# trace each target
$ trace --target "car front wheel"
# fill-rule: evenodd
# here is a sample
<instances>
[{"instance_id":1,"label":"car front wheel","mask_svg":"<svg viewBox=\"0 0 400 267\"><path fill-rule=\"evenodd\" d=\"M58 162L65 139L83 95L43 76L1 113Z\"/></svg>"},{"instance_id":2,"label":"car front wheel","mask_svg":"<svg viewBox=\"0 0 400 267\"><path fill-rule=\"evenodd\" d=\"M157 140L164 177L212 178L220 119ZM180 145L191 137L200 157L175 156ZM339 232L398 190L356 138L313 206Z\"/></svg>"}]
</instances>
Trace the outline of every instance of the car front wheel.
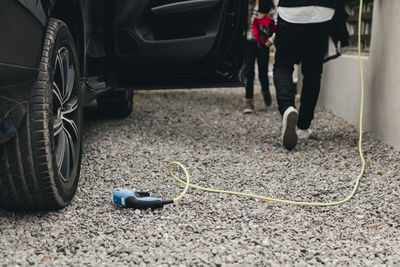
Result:
<instances>
[{"instance_id":1,"label":"car front wheel","mask_svg":"<svg viewBox=\"0 0 400 267\"><path fill-rule=\"evenodd\" d=\"M80 83L79 63L73 39L70 32L65 24L59 20L51 19L46 33L38 77L31 90L29 105L25 119L15 138L0 148L0 206L9 209L39 209L52 210L64 207L71 201L77 189L80 172L82 139L82 117L83 95Z\"/></svg>"}]
</instances>

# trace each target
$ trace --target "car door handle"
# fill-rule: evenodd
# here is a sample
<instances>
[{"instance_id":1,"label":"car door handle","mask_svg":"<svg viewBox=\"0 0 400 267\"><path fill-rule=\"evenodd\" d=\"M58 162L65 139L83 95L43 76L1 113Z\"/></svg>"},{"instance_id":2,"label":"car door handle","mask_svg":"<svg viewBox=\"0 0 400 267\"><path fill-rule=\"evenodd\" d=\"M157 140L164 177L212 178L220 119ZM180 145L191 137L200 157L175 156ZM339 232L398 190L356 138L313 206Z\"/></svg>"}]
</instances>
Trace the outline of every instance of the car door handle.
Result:
<instances>
[{"instance_id":1,"label":"car door handle","mask_svg":"<svg viewBox=\"0 0 400 267\"><path fill-rule=\"evenodd\" d=\"M220 0L189 0L191 1L178 2L159 6L153 7L151 10L153 13L159 16L166 16L180 14L196 13L201 12L205 12L211 10L217 6Z\"/></svg>"}]
</instances>

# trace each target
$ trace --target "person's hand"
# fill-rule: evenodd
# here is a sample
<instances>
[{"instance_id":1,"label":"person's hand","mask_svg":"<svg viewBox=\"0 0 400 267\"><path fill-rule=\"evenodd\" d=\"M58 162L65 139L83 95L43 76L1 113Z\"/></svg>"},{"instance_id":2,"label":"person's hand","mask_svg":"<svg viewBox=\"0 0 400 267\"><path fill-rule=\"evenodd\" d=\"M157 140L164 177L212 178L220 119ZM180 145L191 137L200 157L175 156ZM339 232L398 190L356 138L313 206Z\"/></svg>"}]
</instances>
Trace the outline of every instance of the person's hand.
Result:
<instances>
[{"instance_id":1,"label":"person's hand","mask_svg":"<svg viewBox=\"0 0 400 267\"><path fill-rule=\"evenodd\" d=\"M267 47L271 47L272 46L272 42L269 40L267 40L265 44Z\"/></svg>"}]
</instances>

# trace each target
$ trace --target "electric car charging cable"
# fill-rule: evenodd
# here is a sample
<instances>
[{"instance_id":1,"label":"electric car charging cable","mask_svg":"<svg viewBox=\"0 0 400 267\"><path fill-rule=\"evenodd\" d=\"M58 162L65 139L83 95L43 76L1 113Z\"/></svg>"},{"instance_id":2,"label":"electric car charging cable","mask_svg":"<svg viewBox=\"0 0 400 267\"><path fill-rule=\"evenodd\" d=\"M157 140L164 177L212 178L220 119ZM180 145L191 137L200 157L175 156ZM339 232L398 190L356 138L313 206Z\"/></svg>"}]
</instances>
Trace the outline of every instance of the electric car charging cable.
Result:
<instances>
[{"instance_id":1,"label":"electric car charging cable","mask_svg":"<svg viewBox=\"0 0 400 267\"><path fill-rule=\"evenodd\" d=\"M136 193L131 190L118 189L114 191L114 202L119 205L130 208L139 209L152 209L161 208L167 204L176 203L182 199L186 194L189 188L197 189L198 190L213 193L233 195L257 199L263 200L267 202L287 204L291 205L324 207L341 205L351 200L355 195L358 189L362 177L363 177L366 165L362 149L364 101L364 93L365 89L364 82L364 73L361 52L361 38L362 12L363 0L360 1L358 28L358 54L361 77L361 102L359 122L359 136L358 149L362 164L360 172L354 184L352 192L347 197L342 200L333 202L307 202L286 200L245 193L221 190L197 186L191 183L189 174L185 167L180 162L173 162L168 165L169 174L180 183L185 185L183 192L177 197L175 199L166 201L161 198L153 198L147 193ZM182 170L186 177L186 181L180 180L171 169L175 166Z\"/></svg>"}]
</instances>

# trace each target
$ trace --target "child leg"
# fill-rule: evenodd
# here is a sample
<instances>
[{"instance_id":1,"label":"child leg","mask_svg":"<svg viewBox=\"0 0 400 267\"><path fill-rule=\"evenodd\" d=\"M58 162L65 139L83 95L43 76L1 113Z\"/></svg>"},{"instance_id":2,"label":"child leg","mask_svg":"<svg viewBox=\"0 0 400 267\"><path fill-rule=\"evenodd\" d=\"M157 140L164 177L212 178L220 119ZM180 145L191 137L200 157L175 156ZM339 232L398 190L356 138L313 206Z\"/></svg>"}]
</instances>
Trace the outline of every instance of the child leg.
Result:
<instances>
[{"instance_id":1,"label":"child leg","mask_svg":"<svg viewBox=\"0 0 400 267\"><path fill-rule=\"evenodd\" d=\"M247 46L245 54L246 75L247 76L246 93L246 99L253 99L254 95L254 78L255 74L254 71L256 54L256 50L257 48L255 44L251 42L247 42Z\"/></svg>"},{"instance_id":2,"label":"child leg","mask_svg":"<svg viewBox=\"0 0 400 267\"><path fill-rule=\"evenodd\" d=\"M259 73L259 78L261 85L262 91L268 91L269 93L269 80L268 75L269 55L269 47L264 47L266 48L258 49L257 56L257 61Z\"/></svg>"},{"instance_id":3,"label":"child leg","mask_svg":"<svg viewBox=\"0 0 400 267\"><path fill-rule=\"evenodd\" d=\"M269 86L268 68L269 64L269 47L262 47L264 48L258 50L257 57L257 62L259 73L259 81L260 79L262 93L265 105L270 107L271 103L271 98Z\"/></svg>"}]
</instances>

